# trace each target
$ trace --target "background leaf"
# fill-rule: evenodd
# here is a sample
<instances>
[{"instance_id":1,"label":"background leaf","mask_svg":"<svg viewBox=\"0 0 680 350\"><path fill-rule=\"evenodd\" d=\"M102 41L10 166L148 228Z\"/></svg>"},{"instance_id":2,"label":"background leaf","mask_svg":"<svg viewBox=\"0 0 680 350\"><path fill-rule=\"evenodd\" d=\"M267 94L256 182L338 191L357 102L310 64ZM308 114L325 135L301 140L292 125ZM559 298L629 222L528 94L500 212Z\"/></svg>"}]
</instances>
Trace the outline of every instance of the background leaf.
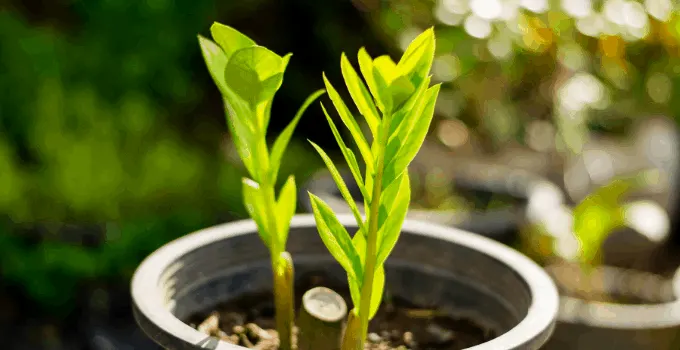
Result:
<instances>
[{"instance_id":1,"label":"background leaf","mask_svg":"<svg viewBox=\"0 0 680 350\"><path fill-rule=\"evenodd\" d=\"M276 181L282 158L295 129L301 117L312 102L325 93L325 90L318 90L311 94L304 102L297 112L293 119L283 131L279 135L276 139L272 147L270 159L272 183L276 183Z\"/></svg>"},{"instance_id":2,"label":"background leaf","mask_svg":"<svg viewBox=\"0 0 680 350\"><path fill-rule=\"evenodd\" d=\"M346 106L337 92L327 79L324 73L323 78L329 96L343 122L349 131L363 158L369 168L371 167L368 164L372 162L373 158L370 148L358 124Z\"/></svg>"},{"instance_id":3,"label":"background leaf","mask_svg":"<svg viewBox=\"0 0 680 350\"><path fill-rule=\"evenodd\" d=\"M210 74L219 90L224 94L226 88L225 75L225 70L227 62L227 57L222 49L214 42L204 37L199 35L198 38L202 53Z\"/></svg>"},{"instance_id":4,"label":"background leaf","mask_svg":"<svg viewBox=\"0 0 680 350\"><path fill-rule=\"evenodd\" d=\"M228 60L235 51L245 48L255 46L256 44L253 40L233 28L220 23L214 22L210 29L212 37L223 50Z\"/></svg>"},{"instance_id":5,"label":"background leaf","mask_svg":"<svg viewBox=\"0 0 680 350\"><path fill-rule=\"evenodd\" d=\"M319 233L324 243L329 251L338 262L347 272L350 277L359 280L363 279L363 269L360 258L344 226L340 223L330 207L322 200L313 194L309 193L315 219Z\"/></svg>"},{"instance_id":6,"label":"background leaf","mask_svg":"<svg viewBox=\"0 0 680 350\"><path fill-rule=\"evenodd\" d=\"M371 96L363 82L361 80L344 53L341 54L341 70L347 88L359 111L364 117L374 138L376 137L378 131L378 127L380 123L380 117L374 104Z\"/></svg>"},{"instance_id":7,"label":"background leaf","mask_svg":"<svg viewBox=\"0 0 680 350\"><path fill-rule=\"evenodd\" d=\"M355 181L361 192L363 197L370 202L370 195L366 189L360 169L358 163L354 154L345 144L337 128L332 120L328 114L322 103L321 105L322 109L325 115L330 126L334 136L344 157L353 176Z\"/></svg>"},{"instance_id":8,"label":"background leaf","mask_svg":"<svg viewBox=\"0 0 680 350\"><path fill-rule=\"evenodd\" d=\"M277 222L278 235L281 246L285 247L287 240L290 226L290 222L296 211L297 200L296 197L296 187L294 175L290 175L281 190L276 204Z\"/></svg>"},{"instance_id":9,"label":"background leaf","mask_svg":"<svg viewBox=\"0 0 680 350\"><path fill-rule=\"evenodd\" d=\"M248 178L242 178L243 200L247 211L250 216L255 222L258 228L258 233L265 244L269 248L271 245L271 239L269 231L264 223L265 214L264 213L264 206L262 193L258 183Z\"/></svg>"},{"instance_id":10,"label":"background leaf","mask_svg":"<svg viewBox=\"0 0 680 350\"><path fill-rule=\"evenodd\" d=\"M329 170L341 194L347 203L351 210L354 215L356 221L360 228L364 228L364 223L360 212L359 212L355 202L348 189L342 177L335 166L332 161L323 150L319 146L314 143L310 141L312 145L317 151L322 158L324 162Z\"/></svg>"}]
</instances>

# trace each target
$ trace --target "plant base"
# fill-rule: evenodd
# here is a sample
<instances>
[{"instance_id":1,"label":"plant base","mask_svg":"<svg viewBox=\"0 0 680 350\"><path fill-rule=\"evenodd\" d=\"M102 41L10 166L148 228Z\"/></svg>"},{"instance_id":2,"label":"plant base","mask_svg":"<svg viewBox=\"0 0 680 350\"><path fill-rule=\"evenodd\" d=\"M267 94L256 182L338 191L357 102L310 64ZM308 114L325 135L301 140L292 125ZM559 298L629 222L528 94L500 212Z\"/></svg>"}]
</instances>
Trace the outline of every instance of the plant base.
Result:
<instances>
[{"instance_id":1,"label":"plant base","mask_svg":"<svg viewBox=\"0 0 680 350\"><path fill-rule=\"evenodd\" d=\"M468 319L458 319L438 314L437 310L419 308L406 300L393 299L391 303L386 301L371 322L368 340L365 349L377 350L400 349L431 349L454 350L463 349L480 344L496 337L496 332L485 328ZM260 293L245 296L224 304L208 314L196 314L189 318L189 324L205 333L234 344L253 349L270 350L278 350L278 337L275 329L274 310L271 293ZM307 276L298 282L300 294L316 286L331 287L349 301L349 292L341 287L327 285L325 277L321 275ZM301 305L302 295L298 295L296 304ZM293 342L297 340L294 332Z\"/></svg>"}]
</instances>

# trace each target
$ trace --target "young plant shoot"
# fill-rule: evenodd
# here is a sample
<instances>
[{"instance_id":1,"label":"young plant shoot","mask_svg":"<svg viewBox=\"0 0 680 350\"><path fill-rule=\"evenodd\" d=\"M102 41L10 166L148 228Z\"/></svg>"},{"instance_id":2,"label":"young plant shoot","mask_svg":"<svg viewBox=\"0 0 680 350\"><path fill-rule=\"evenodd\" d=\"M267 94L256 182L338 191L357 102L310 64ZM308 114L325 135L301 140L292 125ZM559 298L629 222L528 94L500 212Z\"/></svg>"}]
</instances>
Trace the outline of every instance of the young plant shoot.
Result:
<instances>
[{"instance_id":1,"label":"young plant shoot","mask_svg":"<svg viewBox=\"0 0 680 350\"><path fill-rule=\"evenodd\" d=\"M579 243L580 247L578 258L583 272L588 273L601 262L601 247L608 236L615 230L626 225L625 216L630 204L621 204L623 197L629 192L643 187L659 180L660 174L658 170L645 170L631 175L617 177L607 184L595 190L580 202L573 211L573 232Z\"/></svg>"},{"instance_id":2,"label":"young plant shoot","mask_svg":"<svg viewBox=\"0 0 680 350\"><path fill-rule=\"evenodd\" d=\"M239 155L251 178L243 178L243 198L247 211L257 226L259 235L271 253L271 263L274 279L274 290L276 314L276 325L280 340L280 349L290 350L292 329L294 318L293 283L293 268L291 256L286 251L286 243L291 220L296 210L296 186L292 174L285 182L277 199L275 193L275 186L284 151L301 116L310 104L325 92L321 89L308 97L290 123L277 137L270 151L267 146L266 135L274 96L282 84L283 75L291 55L280 56L255 42L235 29L215 22L211 27L212 41L199 35L199 43L209 71L221 93L227 114L227 122Z\"/></svg>"},{"instance_id":3,"label":"young plant shoot","mask_svg":"<svg viewBox=\"0 0 680 350\"><path fill-rule=\"evenodd\" d=\"M372 59L364 48L359 49L358 58L359 66L365 85L345 55L341 55L341 69L345 84L358 110L367 124L372 136L370 145L360 130L359 124L328 79L323 75L327 92L344 125L349 131L365 165L365 172L362 176L356 156L343 140L338 129L322 104L329 125L364 199L364 205L367 210L365 221L336 167L325 152L312 142L331 173L343 197L348 203L360 229L351 237L328 205L318 197L310 193L314 216L321 237L330 252L346 271L354 307L350 314L342 345L343 350L363 350L369 321L375 315L382 298L385 278L383 265L398 239L410 201L410 186L407 167L418 152L425 138L433 116L435 103L439 92L439 85L430 87L430 72L435 50L434 30L430 28L417 37L409 46L397 64L387 55Z\"/></svg>"}]
</instances>

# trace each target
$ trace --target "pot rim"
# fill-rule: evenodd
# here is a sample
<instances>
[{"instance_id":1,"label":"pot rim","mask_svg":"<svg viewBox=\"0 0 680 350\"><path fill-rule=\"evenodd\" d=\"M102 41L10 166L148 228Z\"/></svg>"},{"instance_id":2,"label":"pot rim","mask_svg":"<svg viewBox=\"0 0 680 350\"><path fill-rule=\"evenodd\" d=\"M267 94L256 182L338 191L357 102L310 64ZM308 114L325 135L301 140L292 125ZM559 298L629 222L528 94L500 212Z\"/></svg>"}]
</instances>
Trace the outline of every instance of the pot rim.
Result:
<instances>
[{"instance_id":1,"label":"pot rim","mask_svg":"<svg viewBox=\"0 0 680 350\"><path fill-rule=\"evenodd\" d=\"M520 275L529 289L532 298L527 314L516 326L500 336L482 344L469 348L469 350L482 350L515 349L527 344L536 343L543 344L552 333L557 317L559 304L557 288L552 280L544 270L524 255L488 238L451 227L408 219L403 224L403 230L413 234L439 239L470 248L498 260ZM132 277L131 290L135 311L151 322L163 332L177 340L191 344L204 344L209 337L176 318L168 309L158 286L162 274L182 256L191 251L214 242L246 234L255 233L257 229L255 224L250 218L203 229L172 241L155 251L140 264ZM316 227L314 216L310 214L296 214L291 221L291 227ZM356 222L352 214L340 214L337 219L345 226L355 226ZM217 350L235 350L244 348L221 341L217 341L215 346L210 348Z\"/></svg>"},{"instance_id":2,"label":"pot rim","mask_svg":"<svg viewBox=\"0 0 680 350\"><path fill-rule=\"evenodd\" d=\"M676 300L671 302L652 304L619 304L607 302L592 301L560 295L560 311L557 318L561 322L577 323L599 328L622 329L636 330L641 329L656 329L680 326L680 298L676 298L680 295L680 268L678 268L671 281ZM609 266L600 267L612 271L621 271L626 269Z\"/></svg>"}]
</instances>

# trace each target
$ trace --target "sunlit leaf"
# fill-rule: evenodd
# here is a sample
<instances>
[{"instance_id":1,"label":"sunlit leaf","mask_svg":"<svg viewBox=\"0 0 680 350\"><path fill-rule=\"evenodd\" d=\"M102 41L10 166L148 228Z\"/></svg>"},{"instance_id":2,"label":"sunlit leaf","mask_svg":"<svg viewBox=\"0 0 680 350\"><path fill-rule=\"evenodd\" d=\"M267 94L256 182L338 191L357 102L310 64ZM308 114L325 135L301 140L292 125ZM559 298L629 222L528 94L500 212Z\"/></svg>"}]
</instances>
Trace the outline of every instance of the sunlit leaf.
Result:
<instances>
[{"instance_id":1,"label":"sunlit leaf","mask_svg":"<svg viewBox=\"0 0 680 350\"><path fill-rule=\"evenodd\" d=\"M435 105L440 86L441 85L437 84L426 91L423 103L417 106L417 110L420 116L416 123L411 130L405 140L401 148L393 159L386 165L384 173L385 179L396 179L407 167L415 157L423 143L429 129L434 112ZM383 186L388 186L391 182L387 181L383 181Z\"/></svg>"},{"instance_id":2,"label":"sunlit leaf","mask_svg":"<svg viewBox=\"0 0 680 350\"><path fill-rule=\"evenodd\" d=\"M398 76L397 65L388 55L384 55L376 58L373 62L373 64L378 73L382 76L385 82L388 87Z\"/></svg>"},{"instance_id":3,"label":"sunlit leaf","mask_svg":"<svg viewBox=\"0 0 680 350\"><path fill-rule=\"evenodd\" d=\"M370 307L369 316L369 320L373 318L377 312L379 308L383 295L384 291L385 279L385 275L384 266L381 264L379 264L375 271L372 289Z\"/></svg>"},{"instance_id":4,"label":"sunlit leaf","mask_svg":"<svg viewBox=\"0 0 680 350\"><path fill-rule=\"evenodd\" d=\"M258 183L248 178L243 178L242 180L243 198L246 209L249 215L255 222L258 229L258 233L267 247L271 247L271 239L269 231L265 225L265 218L263 197Z\"/></svg>"},{"instance_id":5,"label":"sunlit leaf","mask_svg":"<svg viewBox=\"0 0 680 350\"><path fill-rule=\"evenodd\" d=\"M357 160L353 153L345 144L337 128L332 120L328 114L322 103L321 105L322 109L332 130L334 136L343 154L356 183L359 188L361 192L363 197L368 199L370 202L370 195L366 190Z\"/></svg>"},{"instance_id":6,"label":"sunlit leaf","mask_svg":"<svg viewBox=\"0 0 680 350\"><path fill-rule=\"evenodd\" d=\"M359 111L364 117L370 129L373 136L376 137L378 130L378 126L380 122L380 117L374 104L371 96L355 70L352 66L344 53L341 56L341 68L344 79L349 92Z\"/></svg>"},{"instance_id":7,"label":"sunlit leaf","mask_svg":"<svg viewBox=\"0 0 680 350\"><path fill-rule=\"evenodd\" d=\"M366 163L372 162L373 158L369 146L358 124L346 106L337 92L327 79L324 73L323 78L327 92L341 119L349 131L363 158Z\"/></svg>"},{"instance_id":8,"label":"sunlit leaf","mask_svg":"<svg viewBox=\"0 0 680 350\"><path fill-rule=\"evenodd\" d=\"M395 155L392 151L399 149L403 143L403 141L408 135L414 124L420 117L419 110L414 107L422 104L424 100L424 95L429 86L430 79L428 76L421 84L411 95L401 108L393 114L390 123L389 142L393 145L389 145L386 150L386 159L390 159Z\"/></svg>"},{"instance_id":9,"label":"sunlit leaf","mask_svg":"<svg viewBox=\"0 0 680 350\"><path fill-rule=\"evenodd\" d=\"M390 208L389 214L380 228L378 232L378 255L377 264L382 265L394 247L401 232L401 229L407 213L410 201L411 193L408 172L403 172L399 180L394 182L391 186L398 185L398 190L395 197L387 207Z\"/></svg>"},{"instance_id":10,"label":"sunlit leaf","mask_svg":"<svg viewBox=\"0 0 680 350\"><path fill-rule=\"evenodd\" d=\"M293 119L283 131L279 134L272 147L270 158L270 163L272 175L271 174L272 179L271 182L275 184L278 173L283 155L286 149L294 131L301 117L314 100L315 100L325 92L324 90L318 90L309 96L304 102L297 112Z\"/></svg>"},{"instance_id":11,"label":"sunlit leaf","mask_svg":"<svg viewBox=\"0 0 680 350\"><path fill-rule=\"evenodd\" d=\"M198 38L202 53L210 74L218 88L223 94L226 86L224 75L227 62L227 58L223 50L214 42L204 37L199 35Z\"/></svg>"},{"instance_id":12,"label":"sunlit leaf","mask_svg":"<svg viewBox=\"0 0 680 350\"><path fill-rule=\"evenodd\" d=\"M329 206L322 200L313 194L309 193L316 224L320 235L324 243L331 254L346 271L350 277L360 281L363 277L363 267L362 269L360 258L355 249L351 239L345 228L339 221Z\"/></svg>"},{"instance_id":13,"label":"sunlit leaf","mask_svg":"<svg viewBox=\"0 0 680 350\"><path fill-rule=\"evenodd\" d=\"M429 28L422 33L412 41L398 63L397 68L401 75L407 75L413 86L419 86L422 81L426 78L430 71L434 57L435 49L435 37L433 28Z\"/></svg>"},{"instance_id":14,"label":"sunlit leaf","mask_svg":"<svg viewBox=\"0 0 680 350\"><path fill-rule=\"evenodd\" d=\"M314 143L310 141L312 145L317 151L322 158L324 162L329 170L341 194L347 203L351 210L354 215L356 221L360 228L364 227L363 219L353 198L342 177L332 161L325 152L319 146Z\"/></svg>"},{"instance_id":15,"label":"sunlit leaf","mask_svg":"<svg viewBox=\"0 0 680 350\"><path fill-rule=\"evenodd\" d=\"M223 50L228 60L233 53L238 50L257 45L254 41L238 31L231 27L215 22L210 29L212 37Z\"/></svg>"},{"instance_id":16,"label":"sunlit leaf","mask_svg":"<svg viewBox=\"0 0 680 350\"><path fill-rule=\"evenodd\" d=\"M297 204L295 179L293 175L290 175L281 190L276 205L277 234L283 247L287 241L291 220L295 213Z\"/></svg>"},{"instance_id":17,"label":"sunlit leaf","mask_svg":"<svg viewBox=\"0 0 680 350\"><path fill-rule=\"evenodd\" d=\"M363 46L359 51L358 55L358 59L360 70L366 82L378 108L384 113L387 109L384 103L389 97L389 92L384 89L385 84L378 85L376 81L374 64L372 59Z\"/></svg>"},{"instance_id":18,"label":"sunlit leaf","mask_svg":"<svg viewBox=\"0 0 680 350\"><path fill-rule=\"evenodd\" d=\"M282 83L283 75L283 58L271 51L261 46L254 46L236 50L229 59L225 71L225 82L235 93L250 104L253 109L261 102L271 100ZM265 124L264 120L258 120L258 126L263 129Z\"/></svg>"}]
</instances>

